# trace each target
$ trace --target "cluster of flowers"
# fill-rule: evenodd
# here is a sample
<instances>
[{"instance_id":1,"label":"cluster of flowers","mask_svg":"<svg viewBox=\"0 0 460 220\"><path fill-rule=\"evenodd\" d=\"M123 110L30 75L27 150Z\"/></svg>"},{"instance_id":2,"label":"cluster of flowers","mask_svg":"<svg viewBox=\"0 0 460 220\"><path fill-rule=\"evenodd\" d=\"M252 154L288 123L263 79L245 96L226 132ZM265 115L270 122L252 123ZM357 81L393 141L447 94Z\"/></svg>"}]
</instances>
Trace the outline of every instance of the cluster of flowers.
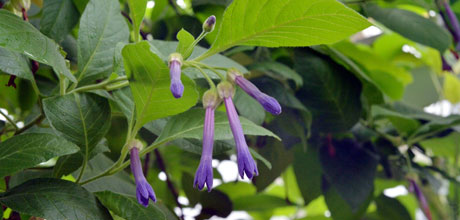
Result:
<instances>
[{"instance_id":1,"label":"cluster of flowers","mask_svg":"<svg viewBox=\"0 0 460 220\"><path fill-rule=\"evenodd\" d=\"M281 114L281 107L276 99L262 92L252 83L248 80L235 68L231 68L227 72L226 80L224 80L204 93L202 100L203 106L206 110L204 124L202 153L200 163L195 175L194 186L201 190L207 185L208 192L211 191L213 183L213 176L212 159L214 136L214 119L215 109L223 102L225 105L227 115L236 146L238 170L242 179L245 175L250 179L258 175L257 165L251 155L245 139L242 127L232 99L235 93L235 85L237 85L262 105L266 111L276 115ZM130 154L131 158L131 169L135 178L137 199L140 204L148 207L149 199L156 201L155 193L143 174L139 156L142 145L139 141L135 140L131 145ZM180 53L174 53L170 55L168 64L170 71L170 88L172 95L176 98L181 98L184 91L184 87L181 81L181 71L183 59ZM213 30L216 20L213 15L207 19L203 25L203 30L209 32Z\"/></svg>"}]
</instances>

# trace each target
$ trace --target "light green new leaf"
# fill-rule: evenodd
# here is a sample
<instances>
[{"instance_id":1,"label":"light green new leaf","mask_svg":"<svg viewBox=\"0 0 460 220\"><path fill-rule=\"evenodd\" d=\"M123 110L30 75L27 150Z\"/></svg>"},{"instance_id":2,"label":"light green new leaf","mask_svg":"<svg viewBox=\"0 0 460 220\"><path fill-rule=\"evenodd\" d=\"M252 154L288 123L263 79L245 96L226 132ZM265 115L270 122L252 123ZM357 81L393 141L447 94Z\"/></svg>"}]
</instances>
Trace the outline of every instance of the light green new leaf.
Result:
<instances>
[{"instance_id":1,"label":"light green new leaf","mask_svg":"<svg viewBox=\"0 0 460 220\"><path fill-rule=\"evenodd\" d=\"M0 20L2 21L0 24L0 47L4 47L12 51L19 52L36 61L52 66L54 71L58 74L63 74L72 81L76 83L76 79L72 74L67 67L65 60L60 51L59 46L52 40L41 33L29 23L22 20L22 19L8 11L0 9Z\"/></svg>"},{"instance_id":2,"label":"light green new leaf","mask_svg":"<svg viewBox=\"0 0 460 220\"><path fill-rule=\"evenodd\" d=\"M6 73L17 76L18 77L30 80L33 80L33 75L31 71L29 61L26 56L23 55L17 52L11 51L7 49L3 48L0 48L0 70Z\"/></svg>"},{"instance_id":3,"label":"light green new leaf","mask_svg":"<svg viewBox=\"0 0 460 220\"><path fill-rule=\"evenodd\" d=\"M80 20L80 26L78 36L78 70L79 68L78 78L81 84L86 84L99 78L109 76L112 70L113 62L113 56L117 43L122 42L128 42L129 36L129 32L127 24L120 12L120 6L118 1L110 0L91 0L87 5L83 14Z\"/></svg>"},{"instance_id":4,"label":"light green new leaf","mask_svg":"<svg viewBox=\"0 0 460 220\"><path fill-rule=\"evenodd\" d=\"M115 214L127 220L137 220L141 219L146 220L166 220L166 216L155 204L151 204L146 208L139 204L134 197L130 197L108 191L104 191L95 193L101 202L105 206Z\"/></svg>"},{"instance_id":5,"label":"light green new leaf","mask_svg":"<svg viewBox=\"0 0 460 220\"><path fill-rule=\"evenodd\" d=\"M169 141L180 138L192 138L201 140L203 136L203 131L205 110L200 108L192 109L186 112L171 118L168 122L155 142ZM228 121L227 116L225 112L215 111L215 129L214 140L225 140L232 139L233 137ZM250 121L242 117L240 117L241 124L245 135L251 135L270 136L280 140L278 136L266 129L257 125Z\"/></svg>"},{"instance_id":6,"label":"light green new leaf","mask_svg":"<svg viewBox=\"0 0 460 220\"><path fill-rule=\"evenodd\" d=\"M50 159L59 156L71 154L80 151L77 146L61 137L55 135L49 134L28 133L10 138L5 141L0 143L0 178L27 168L33 167L40 163L45 162Z\"/></svg>"},{"instance_id":7,"label":"light green new leaf","mask_svg":"<svg viewBox=\"0 0 460 220\"><path fill-rule=\"evenodd\" d=\"M66 36L73 28L78 22L79 18L79 14L77 9L71 0L45 0L43 8L43 15L40 21L40 31L47 36L53 39L57 42L61 42Z\"/></svg>"},{"instance_id":8,"label":"light green new leaf","mask_svg":"<svg viewBox=\"0 0 460 220\"><path fill-rule=\"evenodd\" d=\"M195 38L187 31L183 29L181 29L178 33L176 37L179 42L177 47L176 52L181 53L182 55L184 60L185 60L192 54L193 50L193 48L191 48L192 44L195 40Z\"/></svg>"},{"instance_id":9,"label":"light green new leaf","mask_svg":"<svg viewBox=\"0 0 460 220\"><path fill-rule=\"evenodd\" d=\"M76 144L80 147L83 154L90 153L92 150L106 134L110 126L110 121L111 113L109 104L107 99L101 97L94 94L87 93L79 94L75 93L62 96L48 98L43 100L43 106L46 117L50 123L51 127L55 130L59 132L62 136Z\"/></svg>"},{"instance_id":10,"label":"light green new leaf","mask_svg":"<svg viewBox=\"0 0 460 220\"><path fill-rule=\"evenodd\" d=\"M34 216L52 220L59 220L63 219L72 220L93 219L104 220L111 220L112 218L108 210L99 203L94 195L73 182L58 179L42 178L30 180L16 187L5 193L0 195L0 202L16 211Z\"/></svg>"},{"instance_id":11,"label":"light green new leaf","mask_svg":"<svg viewBox=\"0 0 460 220\"><path fill-rule=\"evenodd\" d=\"M444 97L452 103L456 103L460 102L460 79L455 76L451 74L445 74L444 83Z\"/></svg>"},{"instance_id":12,"label":"light green new leaf","mask_svg":"<svg viewBox=\"0 0 460 220\"><path fill-rule=\"evenodd\" d=\"M382 8L374 4L366 4L365 10L369 17L372 17L390 29L413 41L429 46L438 50L442 53L448 48L452 41L450 34L445 29L429 19L423 17L413 12L401 9L387 8Z\"/></svg>"},{"instance_id":13,"label":"light green new leaf","mask_svg":"<svg viewBox=\"0 0 460 220\"><path fill-rule=\"evenodd\" d=\"M136 42L139 41L139 37L140 27L141 24L146 10L147 0L128 0L128 4L130 11L130 18L132 19L133 25L134 38Z\"/></svg>"},{"instance_id":14,"label":"light green new leaf","mask_svg":"<svg viewBox=\"0 0 460 220\"><path fill-rule=\"evenodd\" d=\"M198 97L194 82L184 75L181 77L184 88L184 92L182 97L178 99L174 98L170 90L170 85L169 70L165 63L156 55L150 51L150 45L146 40L138 43L126 45L122 51L123 58L126 72L128 76L136 109L136 130L141 128L146 123L161 118L177 114L185 111L196 104Z\"/></svg>"},{"instance_id":15,"label":"light green new leaf","mask_svg":"<svg viewBox=\"0 0 460 220\"><path fill-rule=\"evenodd\" d=\"M210 50L198 59L202 59L236 45L249 45L270 47L305 46L334 43L347 37L369 26L369 22L355 11L334 0L254 0L250 1L244 0L234 0L232 4L226 9L218 35Z\"/></svg>"}]
</instances>

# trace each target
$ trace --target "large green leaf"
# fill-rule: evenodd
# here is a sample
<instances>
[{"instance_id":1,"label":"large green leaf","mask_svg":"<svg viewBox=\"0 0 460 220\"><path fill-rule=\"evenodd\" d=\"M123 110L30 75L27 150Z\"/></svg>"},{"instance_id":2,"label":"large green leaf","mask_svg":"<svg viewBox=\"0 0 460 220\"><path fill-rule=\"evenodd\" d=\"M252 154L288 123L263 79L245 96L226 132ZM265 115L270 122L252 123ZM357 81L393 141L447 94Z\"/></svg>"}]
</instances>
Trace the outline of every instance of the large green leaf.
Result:
<instances>
[{"instance_id":1,"label":"large green leaf","mask_svg":"<svg viewBox=\"0 0 460 220\"><path fill-rule=\"evenodd\" d=\"M408 211L397 199L388 197L383 194L380 194L375 200L377 207L377 212L379 216L383 219L402 220L410 220L412 219Z\"/></svg>"},{"instance_id":2,"label":"large green leaf","mask_svg":"<svg viewBox=\"0 0 460 220\"><path fill-rule=\"evenodd\" d=\"M345 38L371 25L367 20L351 9L348 8L339 2L334 0L311 0L307 1L303 0L259 0L255 1L239 0L235 0L225 11L218 35L210 50L201 57L203 58L237 45L250 45L271 47L290 46L307 46L319 44L327 44L336 42Z\"/></svg>"},{"instance_id":3,"label":"large green leaf","mask_svg":"<svg viewBox=\"0 0 460 220\"><path fill-rule=\"evenodd\" d=\"M182 81L184 85L184 91L183 96L179 99L174 98L170 91L170 82L168 66L156 55L150 51L150 43L143 41L138 43L126 45L122 52L126 72L129 77L130 84L136 108L137 130L146 123L150 121L176 114L186 111L191 107L196 104L198 97L194 82L182 74Z\"/></svg>"},{"instance_id":4,"label":"large green leaf","mask_svg":"<svg viewBox=\"0 0 460 220\"><path fill-rule=\"evenodd\" d=\"M101 203L115 214L127 220L141 220L139 219L148 220L166 220L165 214L154 204L151 204L146 208L141 205L137 202L136 198L126 196L108 191L104 191L95 193L101 202Z\"/></svg>"},{"instance_id":5,"label":"large green leaf","mask_svg":"<svg viewBox=\"0 0 460 220\"><path fill-rule=\"evenodd\" d=\"M294 159L293 166L297 182L305 204L306 205L321 195L322 170L319 158L319 148L316 142L308 145L307 149L305 153L301 148L297 148L294 155Z\"/></svg>"},{"instance_id":6,"label":"large green leaf","mask_svg":"<svg viewBox=\"0 0 460 220\"><path fill-rule=\"evenodd\" d=\"M46 117L50 123L51 127L67 139L77 144L81 149L83 155L89 154L105 135L110 127L110 121L111 113L109 104L107 99L101 97L94 94L86 93L80 94L75 93L62 96L48 98L43 100L43 106Z\"/></svg>"},{"instance_id":7,"label":"large green leaf","mask_svg":"<svg viewBox=\"0 0 460 220\"><path fill-rule=\"evenodd\" d=\"M332 141L324 144L324 145L320 150L320 160L323 170L324 176L341 197L349 206L353 212L359 209L368 200L369 196L372 196L374 179L378 162L378 158L377 156L361 146L360 147L356 141L349 139L345 139L340 141Z\"/></svg>"},{"instance_id":8,"label":"large green leaf","mask_svg":"<svg viewBox=\"0 0 460 220\"><path fill-rule=\"evenodd\" d=\"M242 196L238 198L237 197L234 201L233 200L234 210L255 211L260 211L271 210L276 208L288 206L291 205L286 202L286 199L271 195L263 194L259 194L257 195Z\"/></svg>"},{"instance_id":9,"label":"large green leaf","mask_svg":"<svg viewBox=\"0 0 460 220\"><path fill-rule=\"evenodd\" d=\"M236 88L235 96L233 98L234 103L236 108L238 111L239 115L240 115L246 118L259 125L263 123L265 119L266 114L265 110L259 102L250 96L240 88Z\"/></svg>"},{"instance_id":10,"label":"large green leaf","mask_svg":"<svg viewBox=\"0 0 460 220\"><path fill-rule=\"evenodd\" d=\"M48 38L37 30L29 23L24 21L17 16L1 8L0 13L0 20L2 21L0 24L0 47L4 47L13 51L21 53L36 61L52 66L54 71L58 74L63 74L72 81L76 83L76 79L68 69L64 58L61 54L59 47L54 41Z\"/></svg>"},{"instance_id":11,"label":"large green leaf","mask_svg":"<svg viewBox=\"0 0 460 220\"><path fill-rule=\"evenodd\" d=\"M3 48L0 48L0 70L6 73L17 76L18 77L30 80L33 80L33 75L31 71L29 61L26 56L23 55L17 52L11 51L7 49Z\"/></svg>"},{"instance_id":12,"label":"large green leaf","mask_svg":"<svg viewBox=\"0 0 460 220\"><path fill-rule=\"evenodd\" d=\"M87 191L77 184L65 180L40 178L28 181L16 187L5 193L0 195L0 202L16 211L47 219L54 220L68 219L69 220L94 219L103 220L108 219L112 219L108 210L99 203L94 195Z\"/></svg>"},{"instance_id":13,"label":"large green leaf","mask_svg":"<svg viewBox=\"0 0 460 220\"><path fill-rule=\"evenodd\" d=\"M23 169L29 168L55 157L70 154L77 152L80 149L72 143L61 137L50 134L39 134L30 133L26 134L15 136L0 143L0 177L2 177L14 173Z\"/></svg>"},{"instance_id":14,"label":"large green leaf","mask_svg":"<svg viewBox=\"0 0 460 220\"><path fill-rule=\"evenodd\" d=\"M185 138L202 139L204 122L205 110L200 108L193 109L173 117L167 123L159 137L155 141L160 142L168 141L180 138ZM215 131L214 140L227 140L233 138L226 114L225 112L215 111ZM245 118L240 117L241 125L242 123L243 130L246 135L253 135L270 136L279 139L277 136L270 131L253 123Z\"/></svg>"},{"instance_id":15,"label":"large green leaf","mask_svg":"<svg viewBox=\"0 0 460 220\"><path fill-rule=\"evenodd\" d=\"M365 4L365 10L369 17L372 17L394 31L411 40L434 48L438 50L442 53L448 48L451 43L451 36L445 29L434 22L419 15L413 12L405 10L392 8L382 8L374 4Z\"/></svg>"},{"instance_id":16,"label":"large green leaf","mask_svg":"<svg viewBox=\"0 0 460 220\"><path fill-rule=\"evenodd\" d=\"M118 1L110 0L91 0L87 5L83 14L80 20L80 25L78 35L78 70L79 68L78 78L81 84L86 84L96 79L108 76L112 72L114 50L118 42L128 42L129 32L126 22L121 14Z\"/></svg>"},{"instance_id":17,"label":"large green leaf","mask_svg":"<svg viewBox=\"0 0 460 220\"><path fill-rule=\"evenodd\" d=\"M73 28L78 22L79 18L79 14L77 9L71 0L45 0L43 8L43 15L40 21L40 31L44 34L53 39L57 42L61 42L66 36Z\"/></svg>"},{"instance_id":18,"label":"large green leaf","mask_svg":"<svg viewBox=\"0 0 460 220\"><path fill-rule=\"evenodd\" d=\"M460 79L454 75L450 74L445 74L444 82L444 86L443 86L445 98L451 102L452 103L456 103L460 102Z\"/></svg>"},{"instance_id":19,"label":"large green leaf","mask_svg":"<svg viewBox=\"0 0 460 220\"><path fill-rule=\"evenodd\" d=\"M130 11L130 19L131 17L133 24L133 28L134 38L137 42L139 40L140 32L140 28L142 21L143 20L147 4L147 0L128 0L128 4Z\"/></svg>"},{"instance_id":20,"label":"large green leaf","mask_svg":"<svg viewBox=\"0 0 460 220\"><path fill-rule=\"evenodd\" d=\"M301 52L296 53L295 66L296 71L303 76L304 86L297 93L299 98L303 103L311 112L313 116L313 131L318 132L339 132L348 130L358 121L362 110L360 99L361 89L361 83L354 75L341 66L334 62L330 58L311 52Z\"/></svg>"}]
</instances>

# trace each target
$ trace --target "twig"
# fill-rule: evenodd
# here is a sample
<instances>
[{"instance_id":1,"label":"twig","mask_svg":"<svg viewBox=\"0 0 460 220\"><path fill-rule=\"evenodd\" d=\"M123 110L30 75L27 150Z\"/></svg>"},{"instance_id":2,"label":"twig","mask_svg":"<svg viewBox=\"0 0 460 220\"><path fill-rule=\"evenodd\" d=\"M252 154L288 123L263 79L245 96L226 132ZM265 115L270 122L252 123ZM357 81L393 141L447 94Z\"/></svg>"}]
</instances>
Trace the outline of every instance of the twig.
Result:
<instances>
[{"instance_id":1,"label":"twig","mask_svg":"<svg viewBox=\"0 0 460 220\"><path fill-rule=\"evenodd\" d=\"M19 129L15 123L13 119L12 119L7 115L0 110L0 114L4 117L5 117L6 120L12 125L13 125L16 130L17 130Z\"/></svg>"},{"instance_id":2,"label":"twig","mask_svg":"<svg viewBox=\"0 0 460 220\"><path fill-rule=\"evenodd\" d=\"M164 172L166 176L166 179L167 185L174 197L177 205L181 210L181 214L180 218L183 220L184 219L183 208L178 199L179 195L172 182L171 181L169 176L167 172L166 173L166 169L164 161L158 149L155 149L154 151L157 161L160 170Z\"/></svg>"},{"instance_id":3,"label":"twig","mask_svg":"<svg viewBox=\"0 0 460 220\"><path fill-rule=\"evenodd\" d=\"M22 128L16 131L14 135L16 135L20 134L33 126L37 124L41 123L41 121L45 118L43 114L40 114L40 115L28 124L26 125Z\"/></svg>"},{"instance_id":4,"label":"twig","mask_svg":"<svg viewBox=\"0 0 460 220\"><path fill-rule=\"evenodd\" d=\"M144 176L147 177L150 163L150 159L151 155L150 153L147 153L145 158L143 168Z\"/></svg>"}]
</instances>

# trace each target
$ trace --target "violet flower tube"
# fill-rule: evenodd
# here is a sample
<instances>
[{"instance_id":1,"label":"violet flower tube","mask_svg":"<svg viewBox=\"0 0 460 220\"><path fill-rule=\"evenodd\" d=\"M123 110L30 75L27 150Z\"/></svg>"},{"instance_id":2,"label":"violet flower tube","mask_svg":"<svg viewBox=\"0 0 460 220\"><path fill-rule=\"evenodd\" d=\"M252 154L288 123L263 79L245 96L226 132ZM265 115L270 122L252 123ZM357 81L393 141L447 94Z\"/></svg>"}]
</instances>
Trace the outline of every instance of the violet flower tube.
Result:
<instances>
[{"instance_id":1,"label":"violet flower tube","mask_svg":"<svg viewBox=\"0 0 460 220\"><path fill-rule=\"evenodd\" d=\"M203 142L202 153L201 157L200 164L196 172L194 182L194 187L198 187L199 191L203 189L206 183L208 192L212 191L213 179L212 156L213 151L214 131L214 112L220 101L217 93L215 88L204 93L203 98L203 106L206 110L205 117L203 135Z\"/></svg>"},{"instance_id":2,"label":"violet flower tube","mask_svg":"<svg viewBox=\"0 0 460 220\"><path fill-rule=\"evenodd\" d=\"M427 219L431 220L432 219L431 214L428 203L423 193L417 184L414 180L409 178L408 180L409 182L409 190L410 192L415 194L419 203L420 207L427 218Z\"/></svg>"},{"instance_id":3,"label":"violet flower tube","mask_svg":"<svg viewBox=\"0 0 460 220\"><path fill-rule=\"evenodd\" d=\"M444 0L442 2L442 3L446 11L446 13L452 28L453 35L456 41L456 43L459 43L460 39L460 25L456 15L455 14L452 10L450 6L448 1ZM459 46L460 45L457 45L457 49Z\"/></svg>"},{"instance_id":4,"label":"violet flower tube","mask_svg":"<svg viewBox=\"0 0 460 220\"><path fill-rule=\"evenodd\" d=\"M234 89L232 83L225 81L218 84L218 90L220 98L224 100L225 105L228 118L231 129L234 137L237 153L237 160L239 173L242 179L245 173L249 179L252 179L254 175L257 176L258 174L258 170L255 162L250 153L246 142L241 124L239 118L232 100L232 97L234 93Z\"/></svg>"},{"instance_id":5,"label":"violet flower tube","mask_svg":"<svg viewBox=\"0 0 460 220\"><path fill-rule=\"evenodd\" d=\"M170 81L171 79L170 89L172 93L175 98L181 98L183 94L184 88L184 87L181 81L181 68L183 59L182 58L181 54L177 53L174 53L170 55L168 64L170 71Z\"/></svg>"},{"instance_id":6,"label":"violet flower tube","mask_svg":"<svg viewBox=\"0 0 460 220\"><path fill-rule=\"evenodd\" d=\"M136 196L139 203L144 206L147 207L149 203L149 197L154 202L156 202L156 197L152 187L147 181L143 173L139 155L139 151L142 145L138 140L134 140L131 145L130 153L131 169L135 179L136 187Z\"/></svg>"},{"instance_id":7,"label":"violet flower tube","mask_svg":"<svg viewBox=\"0 0 460 220\"><path fill-rule=\"evenodd\" d=\"M278 115L282 112L281 106L280 105L276 99L262 92L252 83L249 80L245 79L239 71L233 68L232 67L227 73L228 78L232 81L234 82L241 88L249 95L255 99L263 106L265 110L271 113L271 114Z\"/></svg>"}]
</instances>

